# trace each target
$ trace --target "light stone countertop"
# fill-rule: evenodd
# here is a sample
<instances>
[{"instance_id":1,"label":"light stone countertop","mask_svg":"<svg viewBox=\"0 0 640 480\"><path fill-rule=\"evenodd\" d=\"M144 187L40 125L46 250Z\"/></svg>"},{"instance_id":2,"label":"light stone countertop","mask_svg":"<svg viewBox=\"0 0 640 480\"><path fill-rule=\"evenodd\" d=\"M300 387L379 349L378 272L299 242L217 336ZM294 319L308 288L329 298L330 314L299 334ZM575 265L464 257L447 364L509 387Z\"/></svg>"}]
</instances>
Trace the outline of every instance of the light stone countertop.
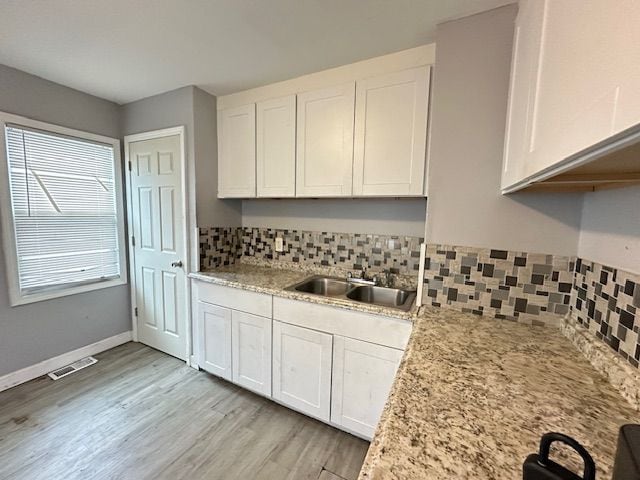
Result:
<instances>
[{"instance_id":1,"label":"light stone countertop","mask_svg":"<svg viewBox=\"0 0 640 480\"><path fill-rule=\"evenodd\" d=\"M552 431L564 432L580 441L594 457L598 470L598 478L610 480L619 426L628 423L639 423L639 414L560 332L551 328L535 327L479 317L447 309L424 307L414 322L413 332L381 420L360 474L360 480L397 479L474 479L513 480L522 477L522 463L528 454L537 452L540 435ZM565 449L553 449L560 463L571 466L581 473L581 463Z\"/></svg>"},{"instance_id":2,"label":"light stone countertop","mask_svg":"<svg viewBox=\"0 0 640 480\"><path fill-rule=\"evenodd\" d=\"M273 295L286 298L339 307L351 310L376 314L413 321L418 310L415 306L408 312L397 309L367 304L346 299L331 297L325 297L301 292L285 290L285 288L297 283L312 275L321 273L323 269L312 269L301 267L295 270L290 268L276 268L246 263L237 263L232 265L190 274L190 278L205 282ZM340 276L342 272L326 269L325 274L332 276ZM342 276L346 276L346 272Z\"/></svg>"},{"instance_id":3,"label":"light stone countertop","mask_svg":"<svg viewBox=\"0 0 640 480\"><path fill-rule=\"evenodd\" d=\"M609 479L611 475L618 430L624 423L640 423L640 415L559 331L551 328L535 327L462 313L451 309L424 307L409 312L284 290L289 286L320 272L317 268L273 268L258 264L238 264L189 275L201 281L289 298L401 318L413 321L413 331L382 417L361 471L359 480L402 479L473 479L512 480L521 478L522 463L528 454L537 452L540 435L550 431L564 432L582 442L595 459L599 478ZM565 448L552 449L558 461L581 472L581 462ZM339 276L339 272L326 269L325 274Z\"/></svg>"}]
</instances>

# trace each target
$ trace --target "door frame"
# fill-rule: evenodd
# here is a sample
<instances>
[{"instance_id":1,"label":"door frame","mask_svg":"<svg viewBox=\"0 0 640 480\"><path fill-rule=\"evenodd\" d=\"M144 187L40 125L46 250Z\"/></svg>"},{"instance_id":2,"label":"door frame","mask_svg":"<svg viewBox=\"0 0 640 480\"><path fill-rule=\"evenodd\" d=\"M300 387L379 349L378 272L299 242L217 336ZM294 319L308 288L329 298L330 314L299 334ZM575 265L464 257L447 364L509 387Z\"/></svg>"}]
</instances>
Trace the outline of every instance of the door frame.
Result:
<instances>
[{"instance_id":1,"label":"door frame","mask_svg":"<svg viewBox=\"0 0 640 480\"><path fill-rule=\"evenodd\" d=\"M187 154L185 142L185 126L179 126L124 136L124 150L126 183L125 187L127 210L127 250L129 258L132 333L133 341L138 342L138 331L136 311L137 307L136 291L135 258L132 242L133 222L133 215L130 160L129 155L129 147L131 143L141 141L179 135L180 142L182 186L182 205L181 214L183 221L183 232L184 256L183 267L185 271L184 281L185 295L185 308L184 306L186 347L185 357L187 365L191 365L192 336L191 329L191 298L189 274L191 273L191 245L189 235L191 228L189 224L189 195L187 173Z\"/></svg>"}]
</instances>

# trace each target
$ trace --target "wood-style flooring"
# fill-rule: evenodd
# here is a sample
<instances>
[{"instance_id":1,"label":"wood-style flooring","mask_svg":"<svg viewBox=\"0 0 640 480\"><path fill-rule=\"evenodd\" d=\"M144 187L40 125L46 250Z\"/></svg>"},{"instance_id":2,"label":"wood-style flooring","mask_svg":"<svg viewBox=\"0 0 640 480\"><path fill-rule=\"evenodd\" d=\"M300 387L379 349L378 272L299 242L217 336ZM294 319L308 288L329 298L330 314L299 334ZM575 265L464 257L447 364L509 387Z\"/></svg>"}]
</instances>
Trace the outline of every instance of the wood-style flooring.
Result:
<instances>
[{"instance_id":1,"label":"wood-style flooring","mask_svg":"<svg viewBox=\"0 0 640 480\"><path fill-rule=\"evenodd\" d=\"M297 413L213 376L185 366L183 362L140 344L129 343L97 355L99 363L55 382L45 376L0 393L0 479L22 480L165 479L285 479L356 480L368 446L367 442Z\"/></svg>"}]
</instances>

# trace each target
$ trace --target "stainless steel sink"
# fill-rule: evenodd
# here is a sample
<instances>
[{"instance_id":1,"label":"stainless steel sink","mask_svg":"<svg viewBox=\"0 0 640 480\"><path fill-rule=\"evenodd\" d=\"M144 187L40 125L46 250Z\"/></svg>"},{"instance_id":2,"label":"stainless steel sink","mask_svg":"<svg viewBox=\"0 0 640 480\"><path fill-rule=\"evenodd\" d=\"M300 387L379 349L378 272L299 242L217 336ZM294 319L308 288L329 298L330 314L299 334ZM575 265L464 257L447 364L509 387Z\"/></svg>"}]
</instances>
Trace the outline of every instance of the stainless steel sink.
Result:
<instances>
[{"instance_id":1,"label":"stainless steel sink","mask_svg":"<svg viewBox=\"0 0 640 480\"><path fill-rule=\"evenodd\" d=\"M400 309L406 311L410 310L414 302L416 295L415 291L369 285L359 285L351 281L340 278L317 275L308 278L303 281L291 286L287 287L286 290L328 297L339 298L380 306Z\"/></svg>"},{"instance_id":2,"label":"stainless steel sink","mask_svg":"<svg viewBox=\"0 0 640 480\"><path fill-rule=\"evenodd\" d=\"M416 292L401 289L373 286L359 286L346 293L347 298L360 302L406 310L410 309L416 296Z\"/></svg>"},{"instance_id":3,"label":"stainless steel sink","mask_svg":"<svg viewBox=\"0 0 640 480\"><path fill-rule=\"evenodd\" d=\"M315 276L307 279L300 283L288 288L290 290L291 290L325 296L333 296L344 295L352 287L346 280L332 277Z\"/></svg>"}]
</instances>

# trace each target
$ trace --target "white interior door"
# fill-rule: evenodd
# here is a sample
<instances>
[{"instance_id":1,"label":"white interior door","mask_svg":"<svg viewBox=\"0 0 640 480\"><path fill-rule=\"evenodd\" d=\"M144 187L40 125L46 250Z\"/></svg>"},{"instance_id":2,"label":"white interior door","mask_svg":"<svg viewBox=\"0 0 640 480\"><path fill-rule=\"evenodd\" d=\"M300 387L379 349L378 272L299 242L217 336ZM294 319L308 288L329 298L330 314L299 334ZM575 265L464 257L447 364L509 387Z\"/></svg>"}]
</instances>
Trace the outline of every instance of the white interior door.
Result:
<instances>
[{"instance_id":1,"label":"white interior door","mask_svg":"<svg viewBox=\"0 0 640 480\"><path fill-rule=\"evenodd\" d=\"M177 135L130 142L128 146L128 156L130 163L130 182L129 195L133 241L132 258L135 271L135 300L137 307L137 333L139 341L181 359L186 357L185 280L186 246L184 240L185 222L183 205L181 136Z\"/></svg>"}]
</instances>

